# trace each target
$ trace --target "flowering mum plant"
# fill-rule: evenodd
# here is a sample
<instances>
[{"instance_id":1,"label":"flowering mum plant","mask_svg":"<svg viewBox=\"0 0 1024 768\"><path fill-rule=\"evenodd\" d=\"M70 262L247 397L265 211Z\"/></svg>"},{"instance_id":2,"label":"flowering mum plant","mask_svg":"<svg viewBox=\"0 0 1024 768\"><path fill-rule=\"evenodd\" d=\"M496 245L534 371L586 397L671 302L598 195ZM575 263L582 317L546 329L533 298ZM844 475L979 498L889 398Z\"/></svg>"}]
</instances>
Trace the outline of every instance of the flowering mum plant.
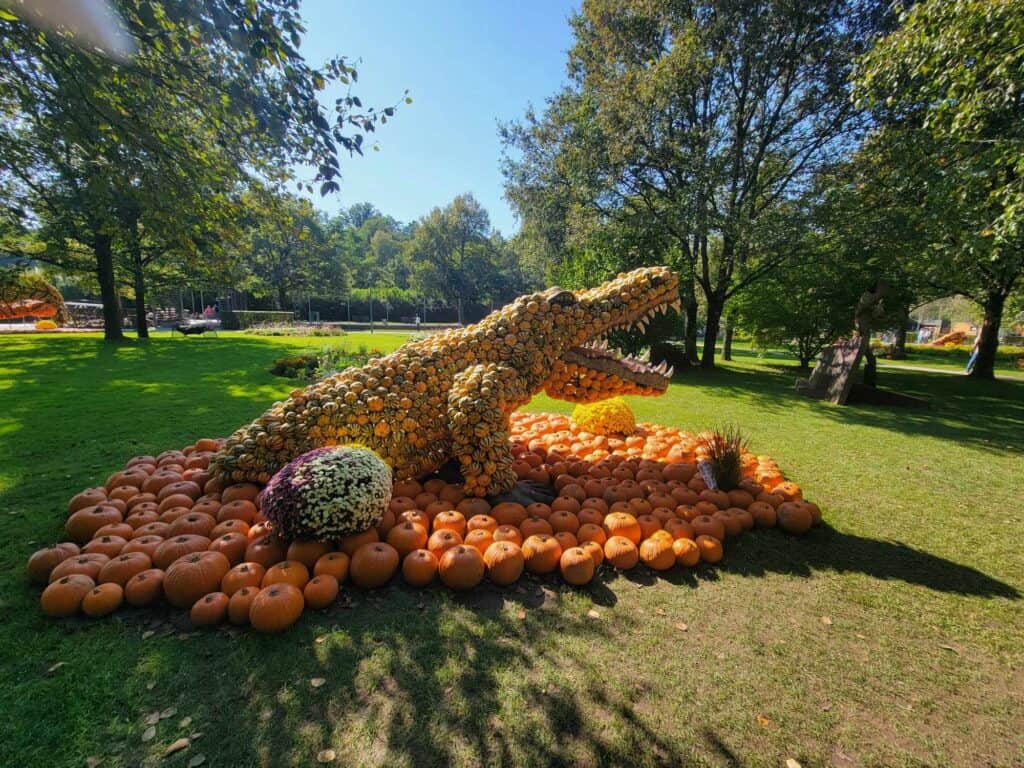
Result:
<instances>
[{"instance_id":1,"label":"flowering mum plant","mask_svg":"<svg viewBox=\"0 0 1024 768\"><path fill-rule=\"evenodd\" d=\"M392 478L390 467L375 453L366 447L345 447L315 449L296 458L274 475L263 492L262 511L284 539L307 538L319 540L335 539L363 531L377 523L388 506L391 498Z\"/></svg>"},{"instance_id":2,"label":"flowering mum plant","mask_svg":"<svg viewBox=\"0 0 1024 768\"><path fill-rule=\"evenodd\" d=\"M636 428L635 418L628 404L621 397L613 397L593 403L577 405L572 412L572 421L582 430L597 435L628 435L633 433Z\"/></svg>"}]
</instances>

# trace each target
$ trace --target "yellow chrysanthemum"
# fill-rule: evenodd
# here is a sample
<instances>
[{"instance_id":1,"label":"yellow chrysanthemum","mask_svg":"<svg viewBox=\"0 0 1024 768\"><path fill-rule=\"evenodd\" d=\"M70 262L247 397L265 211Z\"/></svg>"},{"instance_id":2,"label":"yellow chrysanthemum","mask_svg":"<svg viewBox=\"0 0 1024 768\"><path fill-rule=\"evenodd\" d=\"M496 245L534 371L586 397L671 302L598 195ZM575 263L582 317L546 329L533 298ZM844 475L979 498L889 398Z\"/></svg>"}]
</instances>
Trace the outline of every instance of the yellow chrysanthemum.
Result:
<instances>
[{"instance_id":1,"label":"yellow chrysanthemum","mask_svg":"<svg viewBox=\"0 0 1024 768\"><path fill-rule=\"evenodd\" d=\"M615 397L593 403L576 405L572 415L572 420L580 429L598 435L627 435L633 433L636 427L635 417L629 406L622 398Z\"/></svg>"}]
</instances>

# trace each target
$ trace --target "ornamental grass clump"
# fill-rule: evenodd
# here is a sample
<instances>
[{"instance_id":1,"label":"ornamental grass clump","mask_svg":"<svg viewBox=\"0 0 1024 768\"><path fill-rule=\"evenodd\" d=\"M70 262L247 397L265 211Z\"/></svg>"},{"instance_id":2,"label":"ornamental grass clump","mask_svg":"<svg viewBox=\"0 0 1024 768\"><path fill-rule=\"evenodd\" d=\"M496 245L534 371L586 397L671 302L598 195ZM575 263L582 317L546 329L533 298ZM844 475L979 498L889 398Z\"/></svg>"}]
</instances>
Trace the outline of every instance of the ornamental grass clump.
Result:
<instances>
[{"instance_id":1,"label":"ornamental grass clump","mask_svg":"<svg viewBox=\"0 0 1024 768\"><path fill-rule=\"evenodd\" d=\"M726 426L707 431L698 435L697 458L701 461L706 461L714 478L717 488L726 491L734 490L739 486L743 464L743 457L747 450L748 440L737 426Z\"/></svg>"},{"instance_id":2,"label":"ornamental grass clump","mask_svg":"<svg viewBox=\"0 0 1024 768\"><path fill-rule=\"evenodd\" d=\"M617 435L630 435L635 431L636 427L635 417L626 401L619 397L613 397L593 403L577 405L573 410L572 421L581 429L592 434L608 436Z\"/></svg>"},{"instance_id":3,"label":"ornamental grass clump","mask_svg":"<svg viewBox=\"0 0 1024 768\"><path fill-rule=\"evenodd\" d=\"M302 538L329 540L360 532L377 524L391 500L392 482L391 470L381 458L369 448L347 446L338 448L321 448L306 453L287 464L271 479L264 490L262 511L280 535L287 540Z\"/></svg>"}]
</instances>

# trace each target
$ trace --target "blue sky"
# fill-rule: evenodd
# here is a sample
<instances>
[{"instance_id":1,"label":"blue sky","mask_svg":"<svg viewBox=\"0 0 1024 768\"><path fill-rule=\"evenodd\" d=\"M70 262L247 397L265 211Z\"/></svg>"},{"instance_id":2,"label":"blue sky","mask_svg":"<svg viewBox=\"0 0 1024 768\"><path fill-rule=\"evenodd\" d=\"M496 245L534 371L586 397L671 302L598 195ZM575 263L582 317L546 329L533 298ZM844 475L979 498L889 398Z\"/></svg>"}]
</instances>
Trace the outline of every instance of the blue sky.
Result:
<instances>
[{"instance_id":1,"label":"blue sky","mask_svg":"<svg viewBox=\"0 0 1024 768\"><path fill-rule=\"evenodd\" d=\"M497 122L520 118L530 102L538 107L565 82L566 53L572 42L567 20L580 3L568 0L527 0L518 3L495 0L382 0L356 3L345 0L303 0L302 11L308 30L301 48L308 62L318 64L337 53L360 59L358 83L354 91L365 105L384 106L399 101L407 87L413 100L375 134L381 150L343 161L342 191L325 198L315 197L316 205L331 213L356 202L368 201L401 221L413 221L464 192L472 192L490 213L493 226L510 236L517 228L512 212L503 198Z\"/></svg>"}]
</instances>

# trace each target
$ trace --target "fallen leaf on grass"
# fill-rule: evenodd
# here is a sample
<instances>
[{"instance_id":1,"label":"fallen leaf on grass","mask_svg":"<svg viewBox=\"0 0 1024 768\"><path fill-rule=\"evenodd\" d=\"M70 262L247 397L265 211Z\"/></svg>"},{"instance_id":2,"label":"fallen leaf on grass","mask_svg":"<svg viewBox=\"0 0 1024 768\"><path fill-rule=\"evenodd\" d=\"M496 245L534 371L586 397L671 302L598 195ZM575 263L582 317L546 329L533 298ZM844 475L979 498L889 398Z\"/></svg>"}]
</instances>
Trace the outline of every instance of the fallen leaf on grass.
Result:
<instances>
[{"instance_id":1,"label":"fallen leaf on grass","mask_svg":"<svg viewBox=\"0 0 1024 768\"><path fill-rule=\"evenodd\" d=\"M177 711L176 707L170 707L165 709L159 713L159 717L161 720L169 718L174 716Z\"/></svg>"},{"instance_id":2,"label":"fallen leaf on grass","mask_svg":"<svg viewBox=\"0 0 1024 768\"><path fill-rule=\"evenodd\" d=\"M952 652L958 655L961 654L959 650L953 646L945 644L940 644L938 648Z\"/></svg>"},{"instance_id":3,"label":"fallen leaf on grass","mask_svg":"<svg viewBox=\"0 0 1024 768\"><path fill-rule=\"evenodd\" d=\"M178 724L178 728L184 729L188 727L192 723L192 719L189 715L181 720Z\"/></svg>"},{"instance_id":4,"label":"fallen leaf on grass","mask_svg":"<svg viewBox=\"0 0 1024 768\"><path fill-rule=\"evenodd\" d=\"M656 608L656 613L661 616L667 615L665 610L661 608Z\"/></svg>"},{"instance_id":5,"label":"fallen leaf on grass","mask_svg":"<svg viewBox=\"0 0 1024 768\"><path fill-rule=\"evenodd\" d=\"M516 612L516 614L517 618L522 620L526 618L526 611L521 609Z\"/></svg>"},{"instance_id":6,"label":"fallen leaf on grass","mask_svg":"<svg viewBox=\"0 0 1024 768\"><path fill-rule=\"evenodd\" d=\"M148 639L154 636L157 633L153 630L148 630L142 633L141 639L144 640Z\"/></svg>"},{"instance_id":7,"label":"fallen leaf on grass","mask_svg":"<svg viewBox=\"0 0 1024 768\"><path fill-rule=\"evenodd\" d=\"M148 725L156 725L160 720L160 712L154 712L145 717L144 722Z\"/></svg>"},{"instance_id":8,"label":"fallen leaf on grass","mask_svg":"<svg viewBox=\"0 0 1024 768\"><path fill-rule=\"evenodd\" d=\"M319 677L310 679L310 683L313 688L317 688L321 687L326 683L326 679L321 677Z\"/></svg>"},{"instance_id":9,"label":"fallen leaf on grass","mask_svg":"<svg viewBox=\"0 0 1024 768\"><path fill-rule=\"evenodd\" d=\"M680 631L684 632L688 631L688 625L684 623L677 623L675 626L676 629Z\"/></svg>"},{"instance_id":10,"label":"fallen leaf on grass","mask_svg":"<svg viewBox=\"0 0 1024 768\"><path fill-rule=\"evenodd\" d=\"M66 662L61 661L54 664L48 668L47 673L51 674L56 671L62 667L66 665Z\"/></svg>"},{"instance_id":11,"label":"fallen leaf on grass","mask_svg":"<svg viewBox=\"0 0 1024 768\"><path fill-rule=\"evenodd\" d=\"M189 747L191 743L188 738L179 738L170 744L164 752L164 758Z\"/></svg>"},{"instance_id":12,"label":"fallen leaf on grass","mask_svg":"<svg viewBox=\"0 0 1024 768\"><path fill-rule=\"evenodd\" d=\"M832 707L831 703L826 702L821 707L822 711L830 711Z\"/></svg>"},{"instance_id":13,"label":"fallen leaf on grass","mask_svg":"<svg viewBox=\"0 0 1024 768\"><path fill-rule=\"evenodd\" d=\"M587 614L587 617L593 619L600 619L600 613L594 609L590 609Z\"/></svg>"},{"instance_id":14,"label":"fallen leaf on grass","mask_svg":"<svg viewBox=\"0 0 1024 768\"><path fill-rule=\"evenodd\" d=\"M156 686L157 684L155 680L150 680L152 681L147 682L146 687L147 690L153 690Z\"/></svg>"},{"instance_id":15,"label":"fallen leaf on grass","mask_svg":"<svg viewBox=\"0 0 1024 768\"><path fill-rule=\"evenodd\" d=\"M834 624L833 623L832 619L828 616L822 616L821 621L824 625L828 626L832 626Z\"/></svg>"},{"instance_id":16,"label":"fallen leaf on grass","mask_svg":"<svg viewBox=\"0 0 1024 768\"><path fill-rule=\"evenodd\" d=\"M148 742L155 738L156 734L156 726L149 726L143 733L141 739L144 742Z\"/></svg>"},{"instance_id":17,"label":"fallen leaf on grass","mask_svg":"<svg viewBox=\"0 0 1024 768\"><path fill-rule=\"evenodd\" d=\"M92 756L86 758L85 764L85 768L95 768L101 764L103 759L104 758Z\"/></svg>"},{"instance_id":18,"label":"fallen leaf on grass","mask_svg":"<svg viewBox=\"0 0 1024 768\"><path fill-rule=\"evenodd\" d=\"M206 760L205 755L200 754L191 758L187 764L187 768L197 768L205 763Z\"/></svg>"},{"instance_id":19,"label":"fallen leaf on grass","mask_svg":"<svg viewBox=\"0 0 1024 768\"><path fill-rule=\"evenodd\" d=\"M332 749L326 749L317 753L316 758L319 763L328 763L334 761L336 758L336 752Z\"/></svg>"},{"instance_id":20,"label":"fallen leaf on grass","mask_svg":"<svg viewBox=\"0 0 1024 768\"><path fill-rule=\"evenodd\" d=\"M320 636L315 639L315 643L319 645L323 644L327 640L327 636Z\"/></svg>"},{"instance_id":21,"label":"fallen leaf on grass","mask_svg":"<svg viewBox=\"0 0 1024 768\"><path fill-rule=\"evenodd\" d=\"M787 759L785 764L787 768L802 768L801 764L796 760L792 758Z\"/></svg>"},{"instance_id":22,"label":"fallen leaf on grass","mask_svg":"<svg viewBox=\"0 0 1024 768\"><path fill-rule=\"evenodd\" d=\"M759 713L755 716L757 721L761 727L766 728L773 723L767 716Z\"/></svg>"}]
</instances>

